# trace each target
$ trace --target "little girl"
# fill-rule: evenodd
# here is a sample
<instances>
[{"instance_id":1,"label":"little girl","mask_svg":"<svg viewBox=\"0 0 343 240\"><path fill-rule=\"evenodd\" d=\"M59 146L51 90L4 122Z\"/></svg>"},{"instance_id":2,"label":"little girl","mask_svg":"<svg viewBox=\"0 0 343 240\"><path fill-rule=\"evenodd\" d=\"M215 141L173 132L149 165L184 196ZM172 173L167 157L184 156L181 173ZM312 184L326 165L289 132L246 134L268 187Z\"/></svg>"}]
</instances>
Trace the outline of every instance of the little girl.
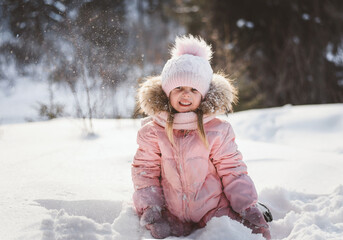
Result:
<instances>
[{"instance_id":1,"label":"little girl","mask_svg":"<svg viewBox=\"0 0 343 240\"><path fill-rule=\"evenodd\" d=\"M150 117L144 121L138 133L137 140L139 147L135 155L132 167L132 177L135 190L133 199L136 210L140 218L140 224L150 230L153 237L158 238L164 238L170 236L185 236L189 234L195 229L203 227L213 217L227 216L240 222L252 229L254 233L262 233L266 239L271 239L268 225L262 213L258 207L255 187L251 179L247 174L247 168L237 147L234 133L230 124L223 120L216 118L216 115L228 113L236 99L236 90L225 77L219 74L214 74L209 62L212 56L211 48L204 40L190 36L176 38L176 43L172 51L172 58L165 64L161 76L147 78L138 91L138 102L142 111Z\"/></svg>"}]
</instances>

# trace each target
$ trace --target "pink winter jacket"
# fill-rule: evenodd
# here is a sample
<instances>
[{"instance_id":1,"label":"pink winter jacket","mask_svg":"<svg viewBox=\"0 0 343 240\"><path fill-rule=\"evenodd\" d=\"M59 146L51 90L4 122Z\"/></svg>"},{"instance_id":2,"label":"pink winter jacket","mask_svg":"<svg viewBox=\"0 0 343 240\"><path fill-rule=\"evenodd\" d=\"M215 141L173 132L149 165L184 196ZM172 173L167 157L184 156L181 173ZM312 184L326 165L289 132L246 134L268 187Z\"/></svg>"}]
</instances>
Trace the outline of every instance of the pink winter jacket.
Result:
<instances>
[{"instance_id":1,"label":"pink winter jacket","mask_svg":"<svg viewBox=\"0 0 343 240\"><path fill-rule=\"evenodd\" d=\"M147 188L154 186L155 193L160 194L160 204L164 202L169 211L183 221L199 222L207 214L220 209L230 204L233 210L239 213L257 201L257 194L253 183L247 175L247 169L244 163L235 143L235 136L230 124L222 120L215 118L204 125L209 144L209 150L205 147L198 135L196 130L174 130L175 148L169 141L164 128L155 122L151 122L145 125L139 130L137 140L139 147L134 158L132 174L135 190ZM135 199L135 206L138 212L142 212L149 204L149 200Z\"/></svg>"},{"instance_id":2,"label":"pink winter jacket","mask_svg":"<svg viewBox=\"0 0 343 240\"><path fill-rule=\"evenodd\" d=\"M165 129L159 120L156 109L164 112L162 103L167 100L161 98L153 99L160 94L163 98L163 92L158 84L159 78L150 78L140 90L140 104L145 112L152 116L152 120L144 124L138 133L137 139L138 147L132 166L132 176L135 192L133 198L135 207L139 215L147 208L155 206L165 207L182 221L186 222L205 223L223 209L231 209L240 214L246 209L257 202L257 195L254 184L247 174L247 168L244 162L235 142L235 135L230 124L223 120L213 117L204 122L204 128L210 148L205 147L198 134L196 129L189 124L184 127L174 127L174 134L175 148L169 141ZM215 94L216 96L228 88L223 77L215 74L210 90L207 95ZM205 114L213 113L210 107L213 102L215 111L222 108L221 104L230 105L232 99L210 102L211 98L207 97L200 107ZM229 93L225 92L221 95L230 97Z\"/></svg>"}]
</instances>

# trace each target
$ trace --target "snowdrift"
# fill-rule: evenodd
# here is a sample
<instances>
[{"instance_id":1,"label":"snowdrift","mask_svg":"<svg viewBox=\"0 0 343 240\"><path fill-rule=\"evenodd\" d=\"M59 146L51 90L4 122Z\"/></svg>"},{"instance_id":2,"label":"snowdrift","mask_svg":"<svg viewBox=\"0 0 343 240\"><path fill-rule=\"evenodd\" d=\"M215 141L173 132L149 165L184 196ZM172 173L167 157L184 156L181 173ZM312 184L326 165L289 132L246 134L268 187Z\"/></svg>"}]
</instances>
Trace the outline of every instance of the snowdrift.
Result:
<instances>
[{"instance_id":1,"label":"snowdrift","mask_svg":"<svg viewBox=\"0 0 343 240\"><path fill-rule=\"evenodd\" d=\"M94 120L96 135L92 137L85 137L81 120L69 119L59 119L45 122L23 123L0 125L0 216L0 239L40 239L45 240L112 239L151 239L149 232L142 228L133 209L131 197L133 192L130 173L130 165L136 149L136 132L140 125L140 120ZM271 208L275 220L270 224L273 239L294 240L314 240L343 239L343 104L329 104L329 105L291 106L267 109L245 111L222 117L227 119L231 122L236 133L238 146L248 166L249 174L255 182L261 201ZM261 235L252 235L249 230L242 225L225 217L212 219L205 228L198 230L185 238L170 237L167 239L228 239L232 240L263 239Z\"/></svg>"}]
</instances>

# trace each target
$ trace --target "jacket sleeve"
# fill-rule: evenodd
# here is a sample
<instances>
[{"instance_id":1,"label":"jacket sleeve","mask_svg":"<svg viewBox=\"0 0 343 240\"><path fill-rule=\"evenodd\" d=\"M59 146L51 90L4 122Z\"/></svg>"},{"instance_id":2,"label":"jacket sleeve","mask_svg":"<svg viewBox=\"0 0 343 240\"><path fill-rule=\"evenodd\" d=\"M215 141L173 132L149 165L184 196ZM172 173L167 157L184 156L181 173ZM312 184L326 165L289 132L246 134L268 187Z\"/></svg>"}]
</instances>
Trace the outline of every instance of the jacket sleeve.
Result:
<instances>
[{"instance_id":1,"label":"jacket sleeve","mask_svg":"<svg viewBox=\"0 0 343 240\"><path fill-rule=\"evenodd\" d=\"M245 164L242 160L242 154L237 150L237 146L235 142L235 135L230 124L226 123L226 128L222 136L217 138L217 140L212 147L210 157L222 181L224 192L232 207L234 211L238 213L242 213L246 209L257 202L257 193L253 182L247 174L247 168Z\"/></svg>"},{"instance_id":2,"label":"jacket sleeve","mask_svg":"<svg viewBox=\"0 0 343 240\"><path fill-rule=\"evenodd\" d=\"M133 195L133 199L136 210L140 216L146 208L153 207L162 207L164 204L164 200L160 181L161 169L161 155L157 141L156 132L151 128L153 127L145 126L139 130L137 137L138 148L133 161L131 172L135 191Z\"/></svg>"}]
</instances>

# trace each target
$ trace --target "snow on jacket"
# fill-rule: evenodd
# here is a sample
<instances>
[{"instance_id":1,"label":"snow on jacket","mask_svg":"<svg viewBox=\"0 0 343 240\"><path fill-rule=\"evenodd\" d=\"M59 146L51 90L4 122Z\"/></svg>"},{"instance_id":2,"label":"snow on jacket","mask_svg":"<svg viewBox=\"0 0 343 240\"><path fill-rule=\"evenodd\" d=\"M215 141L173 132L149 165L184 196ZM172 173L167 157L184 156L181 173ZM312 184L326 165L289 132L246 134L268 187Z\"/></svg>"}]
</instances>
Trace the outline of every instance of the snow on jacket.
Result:
<instances>
[{"instance_id":1,"label":"snow on jacket","mask_svg":"<svg viewBox=\"0 0 343 240\"><path fill-rule=\"evenodd\" d=\"M174 121L174 146L170 143L164 127L167 118L168 100L162 89L159 76L148 78L141 86L138 93L138 102L143 112L151 116L138 132L137 141L139 146L132 165L132 175L135 191L133 198L138 214L142 214L143 210L149 207L165 207L182 221L193 222L206 222L219 211L230 206L235 212L240 213L257 202L257 195L253 182L247 174L247 168L237 147L234 133L230 124L223 120L214 117L230 110L235 97L234 90L226 78L215 73L209 91L199 108L204 112L204 128L210 148L206 148L198 135L196 128L196 114L192 112L186 113L176 113Z\"/></svg>"}]
</instances>

